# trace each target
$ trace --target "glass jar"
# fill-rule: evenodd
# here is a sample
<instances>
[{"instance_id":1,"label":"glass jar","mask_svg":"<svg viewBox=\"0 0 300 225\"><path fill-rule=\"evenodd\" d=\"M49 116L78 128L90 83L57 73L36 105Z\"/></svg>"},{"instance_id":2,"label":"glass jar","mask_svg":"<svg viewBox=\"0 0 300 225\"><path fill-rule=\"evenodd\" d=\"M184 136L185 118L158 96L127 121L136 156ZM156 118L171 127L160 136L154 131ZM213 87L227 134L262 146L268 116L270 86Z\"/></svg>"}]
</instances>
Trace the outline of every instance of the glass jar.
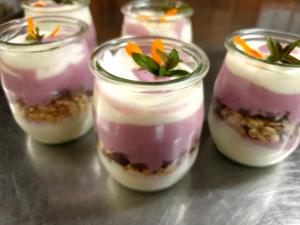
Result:
<instances>
[{"instance_id":1,"label":"glass jar","mask_svg":"<svg viewBox=\"0 0 300 225\"><path fill-rule=\"evenodd\" d=\"M22 6L25 13L25 17L46 16L64 16L82 20L88 24L89 28L86 33L86 37L88 44L89 48L92 50L97 44L96 30L94 25L92 16L89 8L90 0L74 0L72 4L57 3L52 0L44 0L42 5L34 5L40 1L32 0L24 0Z\"/></svg>"},{"instance_id":2,"label":"glass jar","mask_svg":"<svg viewBox=\"0 0 300 225\"><path fill-rule=\"evenodd\" d=\"M122 75L128 74L126 67L129 63L124 59L109 63L106 62L107 56L116 56L123 53L125 43L132 42L137 44L143 49L148 49L153 41L153 37L135 37L118 39L103 44L92 54L91 68L95 76L94 101L94 125L97 133L99 153L103 164L111 175L119 182L129 188L141 191L152 191L164 189L172 185L185 175L194 163L197 155L204 114L203 85L202 80L208 71L209 63L205 53L196 46L172 39L166 38L161 38L167 50L176 48L185 66L192 72L187 76L172 80L160 79L156 81L142 81L129 79ZM116 74L115 68L122 68L123 73Z\"/></svg>"},{"instance_id":3,"label":"glass jar","mask_svg":"<svg viewBox=\"0 0 300 225\"><path fill-rule=\"evenodd\" d=\"M25 19L11 21L0 26L0 57L2 85L8 100L11 110L16 121L24 131L37 140L41 142L54 144L68 141L76 138L86 133L92 127L91 100L93 85L93 77L90 72L88 65L90 52L85 39L83 38L88 28L87 24L79 20L63 17L34 17L35 25L40 28L40 33L45 34L49 34L55 27L60 26L61 31L54 39L46 38L41 42L29 42L25 40L28 23Z\"/></svg>"},{"instance_id":4,"label":"glass jar","mask_svg":"<svg viewBox=\"0 0 300 225\"><path fill-rule=\"evenodd\" d=\"M227 53L215 83L212 101L209 114L209 125L211 134L216 145L219 151L234 161L251 166L267 166L275 164L283 160L297 148L300 138L299 132L300 116L300 67L287 64L272 63L265 60L252 57L248 55L238 48L233 41L233 37L238 35L248 43L253 49L262 53L268 55L269 53L266 43L266 37L271 37L283 44L288 44L300 38L298 35L284 33L277 31L258 29L247 29L235 32L227 37L225 44ZM292 53L296 57L300 57L300 48L296 48Z\"/></svg>"},{"instance_id":5,"label":"glass jar","mask_svg":"<svg viewBox=\"0 0 300 225\"><path fill-rule=\"evenodd\" d=\"M122 36L144 36L155 35L168 37L178 39L187 42L192 42L192 27L190 18L193 13L193 9L188 5L180 1L172 1L174 0L163 1L153 0L155 1L142 0L138 0L127 3L123 6L121 10L124 16L123 21L122 32ZM172 10L176 9L176 13L168 13L168 9Z\"/></svg>"}]
</instances>

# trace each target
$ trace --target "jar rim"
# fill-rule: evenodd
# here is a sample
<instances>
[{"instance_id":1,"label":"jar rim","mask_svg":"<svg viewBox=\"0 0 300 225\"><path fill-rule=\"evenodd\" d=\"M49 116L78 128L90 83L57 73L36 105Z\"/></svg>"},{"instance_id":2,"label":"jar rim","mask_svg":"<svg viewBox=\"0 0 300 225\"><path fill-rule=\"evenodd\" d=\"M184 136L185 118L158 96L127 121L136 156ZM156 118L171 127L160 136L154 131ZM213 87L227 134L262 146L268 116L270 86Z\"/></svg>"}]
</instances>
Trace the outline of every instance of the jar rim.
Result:
<instances>
[{"instance_id":1,"label":"jar rim","mask_svg":"<svg viewBox=\"0 0 300 225\"><path fill-rule=\"evenodd\" d=\"M95 49L91 55L90 60L90 68L94 75L96 79L104 79L110 82L114 83L131 85L146 86L162 86L174 84L189 84L203 79L206 75L210 67L208 58L206 54L202 49L197 46L193 44L184 42L176 39L164 37L156 36L144 36L142 37L127 37L117 38L106 42L102 44ZM183 77L172 80L153 82L149 82L132 80L120 77L113 74L108 71L102 66L98 63L97 58L101 53L103 53L113 46L125 46L126 43L130 41L137 43L140 41L151 41L158 38L160 38L163 42L166 45L174 43L180 44L184 47L185 51L191 53L196 54L197 57L201 58L201 64L199 63L193 71L187 75Z\"/></svg>"},{"instance_id":2,"label":"jar rim","mask_svg":"<svg viewBox=\"0 0 300 225\"><path fill-rule=\"evenodd\" d=\"M264 41L267 36L269 36L276 39L287 42L287 43L300 39L300 35L299 35L292 33L271 29L257 28L247 28L249 29L244 29L236 31L228 35L225 40L225 48L228 50L232 50L236 52L240 55L249 59L268 65L277 67L292 68L300 68L300 65L282 64L271 62L251 56L240 49L233 42L233 37L238 35L239 36L243 39L247 40L247 36L251 38L251 40L260 39L264 39ZM253 36L256 35L257 37Z\"/></svg>"},{"instance_id":3,"label":"jar rim","mask_svg":"<svg viewBox=\"0 0 300 225\"><path fill-rule=\"evenodd\" d=\"M182 1L176 0L169 0L165 1L155 0L135 0L125 4L121 7L121 11L124 15L135 18L136 17L141 14L137 13L139 8L148 7L162 7L167 5L165 4L168 4L176 6L182 6L187 8L188 9L183 12L181 12L175 15L167 15L163 18L167 21L171 21L180 19L183 17L190 17L193 15L194 11L192 7L188 4ZM146 20L156 22L161 21L161 16L157 16L153 15L148 19ZM137 11L135 13L135 7Z\"/></svg>"},{"instance_id":4,"label":"jar rim","mask_svg":"<svg viewBox=\"0 0 300 225\"><path fill-rule=\"evenodd\" d=\"M15 19L7 22L0 25L0 49L4 49L9 51L15 48L22 48L22 51L31 52L39 52L46 51L60 47L68 44L73 43L81 39L88 29L88 25L83 21L76 19L68 17L58 16L38 16L33 18L35 22L46 23L55 23L57 24L64 23L67 25L71 26L71 25L80 27L77 31L72 34L66 36L65 38L44 43L35 42L31 43L12 43L3 39L3 37L9 29L13 26L20 26L15 34L18 35L27 24L27 19L25 18L19 19ZM36 48L38 45L39 49L32 50L32 47Z\"/></svg>"},{"instance_id":5,"label":"jar rim","mask_svg":"<svg viewBox=\"0 0 300 225\"><path fill-rule=\"evenodd\" d=\"M33 12L45 13L50 14L54 14L60 12L66 12L75 11L89 5L90 4L90 0L77 0L76 2L80 4L72 5L72 7L65 8L61 7L53 7L49 8L45 7L36 7L29 5L33 2L27 0L23 0L21 4L22 8L25 10L27 10Z\"/></svg>"}]
</instances>

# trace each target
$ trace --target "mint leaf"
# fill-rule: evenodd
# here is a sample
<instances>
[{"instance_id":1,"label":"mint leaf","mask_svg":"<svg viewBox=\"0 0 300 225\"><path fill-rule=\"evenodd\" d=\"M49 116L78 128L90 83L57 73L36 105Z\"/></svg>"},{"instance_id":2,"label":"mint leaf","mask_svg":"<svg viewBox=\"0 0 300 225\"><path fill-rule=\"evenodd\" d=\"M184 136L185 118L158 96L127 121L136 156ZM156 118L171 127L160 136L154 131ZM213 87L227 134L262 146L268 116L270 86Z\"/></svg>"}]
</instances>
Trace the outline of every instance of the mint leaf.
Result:
<instances>
[{"instance_id":1,"label":"mint leaf","mask_svg":"<svg viewBox=\"0 0 300 225\"><path fill-rule=\"evenodd\" d=\"M162 60L164 64L166 64L168 59L168 55L159 49L156 49L157 54L159 55Z\"/></svg>"},{"instance_id":2,"label":"mint leaf","mask_svg":"<svg viewBox=\"0 0 300 225\"><path fill-rule=\"evenodd\" d=\"M154 74L158 74L159 72L160 66L151 58L149 56L137 53L134 53L133 52L132 57L136 64L137 64L141 67L150 72Z\"/></svg>"},{"instance_id":3,"label":"mint leaf","mask_svg":"<svg viewBox=\"0 0 300 225\"><path fill-rule=\"evenodd\" d=\"M283 49L283 53L284 55L288 55L298 46L300 46L300 40L298 40L294 42L289 44Z\"/></svg>"},{"instance_id":4,"label":"mint leaf","mask_svg":"<svg viewBox=\"0 0 300 225\"><path fill-rule=\"evenodd\" d=\"M271 57L268 59L273 61L271 62L275 62L279 60L281 55L279 50L278 48L278 44L281 46L279 43L276 43L278 41L273 40L271 37L267 37L267 46L270 52L272 57Z\"/></svg>"},{"instance_id":5,"label":"mint leaf","mask_svg":"<svg viewBox=\"0 0 300 225\"><path fill-rule=\"evenodd\" d=\"M168 70L170 70L177 66L180 60L179 57L178 53L176 49L173 49L169 54L167 58L166 66Z\"/></svg>"},{"instance_id":6,"label":"mint leaf","mask_svg":"<svg viewBox=\"0 0 300 225\"><path fill-rule=\"evenodd\" d=\"M295 65L299 65L300 60L290 55L291 52L298 46L300 46L300 39L294 42L287 45L283 48L281 44L276 40L272 39L271 37L267 37L267 46L271 54L268 56L266 60L270 62L281 62L287 64Z\"/></svg>"},{"instance_id":7,"label":"mint leaf","mask_svg":"<svg viewBox=\"0 0 300 225\"><path fill-rule=\"evenodd\" d=\"M300 65L300 60L299 60L291 55L283 55L282 59L281 57L282 62L290 64Z\"/></svg>"},{"instance_id":8,"label":"mint leaf","mask_svg":"<svg viewBox=\"0 0 300 225\"><path fill-rule=\"evenodd\" d=\"M169 71L164 67L160 67L159 72L159 76L163 76Z\"/></svg>"}]
</instances>

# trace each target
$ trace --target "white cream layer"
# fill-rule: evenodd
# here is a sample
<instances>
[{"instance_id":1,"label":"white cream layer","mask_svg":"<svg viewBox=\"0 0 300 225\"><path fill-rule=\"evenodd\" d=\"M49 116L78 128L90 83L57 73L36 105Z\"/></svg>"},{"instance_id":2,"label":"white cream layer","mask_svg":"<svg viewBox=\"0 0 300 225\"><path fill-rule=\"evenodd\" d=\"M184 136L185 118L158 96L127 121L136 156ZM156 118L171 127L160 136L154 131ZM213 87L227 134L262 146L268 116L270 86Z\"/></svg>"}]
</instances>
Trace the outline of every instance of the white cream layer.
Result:
<instances>
[{"instance_id":1,"label":"white cream layer","mask_svg":"<svg viewBox=\"0 0 300 225\"><path fill-rule=\"evenodd\" d=\"M176 22L163 22L165 23L154 22L140 21L135 19L127 18L128 22L131 24L142 26L149 32L149 35L159 36L163 36L182 40L183 41L188 42L192 42L192 26L190 21L189 20L185 20L185 22L181 32L181 37L179 38L175 30L176 28ZM126 26L126 23L123 25Z\"/></svg>"},{"instance_id":2,"label":"white cream layer","mask_svg":"<svg viewBox=\"0 0 300 225\"><path fill-rule=\"evenodd\" d=\"M180 163L176 166L174 170L165 173L153 175L144 175L138 172L125 170L123 167L114 162L103 155L101 150L99 150L100 157L102 162L104 166L112 176L115 179L120 183L128 188L140 191L156 191L161 190L167 188L171 186L180 180L189 170L194 163L197 156L198 151L194 151L194 152L190 154L186 154Z\"/></svg>"},{"instance_id":3,"label":"white cream layer","mask_svg":"<svg viewBox=\"0 0 300 225\"><path fill-rule=\"evenodd\" d=\"M230 71L234 74L243 78L255 84L263 87L273 92L283 94L300 94L300 67L296 68L287 67L281 66L273 66L265 63L262 67L262 63L242 56L238 53L232 51L228 51L225 59L225 63L228 67ZM259 46L265 44L265 42L255 42L247 42L251 47L257 50ZM300 48L297 48L298 55L293 54L295 57L300 58Z\"/></svg>"},{"instance_id":4,"label":"white cream layer","mask_svg":"<svg viewBox=\"0 0 300 225\"><path fill-rule=\"evenodd\" d=\"M46 15L50 16L54 15L61 16L70 17L74 18L79 19L85 22L89 25L92 25L93 21L90 10L88 6L82 6L78 4L74 3L74 4L59 5L56 7L40 7L42 8L35 7L34 10L29 10L25 8L25 17L29 17L30 16L32 17Z\"/></svg>"},{"instance_id":5,"label":"white cream layer","mask_svg":"<svg viewBox=\"0 0 300 225\"><path fill-rule=\"evenodd\" d=\"M57 144L62 143L73 140L85 134L92 126L92 111L90 106L87 110L75 116L69 117L55 123L39 122L30 121L24 118L17 109L12 106L13 115L16 121L23 130L34 139L43 143L52 144Z\"/></svg>"},{"instance_id":6,"label":"white cream layer","mask_svg":"<svg viewBox=\"0 0 300 225\"><path fill-rule=\"evenodd\" d=\"M105 83L96 82L96 86L94 94L94 104L98 117L101 117L111 121L122 123L141 125L155 125L163 123L169 123L179 121L188 117L197 112L203 105L203 86L197 87L190 87L185 90L179 91L175 91L175 93L169 93L156 95L149 93L143 94L141 93L137 94L130 91L122 91L116 86L111 86ZM100 95L99 91L99 87L102 91ZM102 96L103 94L110 97ZM112 100L114 104L110 104Z\"/></svg>"},{"instance_id":7,"label":"white cream layer","mask_svg":"<svg viewBox=\"0 0 300 225\"><path fill-rule=\"evenodd\" d=\"M242 137L234 130L216 117L212 111L212 109L210 109L208 121L211 135L219 151L231 159L242 164L259 167L272 165L277 163L281 161L291 154L293 150L285 150L287 149L277 150L272 149L259 145L257 145L249 141Z\"/></svg>"},{"instance_id":8,"label":"white cream layer","mask_svg":"<svg viewBox=\"0 0 300 225\"><path fill-rule=\"evenodd\" d=\"M71 65L75 65L79 63L86 57L84 48L83 44L75 43L69 45L55 49L47 51L35 52L21 52L21 50L18 52L6 51L2 51L0 56L2 61L3 61L4 65L1 65L5 70L8 74L15 76L19 76L21 75L14 72L9 69L10 68L17 70L35 70L37 79L42 80L50 77L54 77L59 75ZM19 35L18 39L12 40L10 42L17 43L24 42L24 37ZM32 51L38 50L40 46L32 46Z\"/></svg>"}]
</instances>

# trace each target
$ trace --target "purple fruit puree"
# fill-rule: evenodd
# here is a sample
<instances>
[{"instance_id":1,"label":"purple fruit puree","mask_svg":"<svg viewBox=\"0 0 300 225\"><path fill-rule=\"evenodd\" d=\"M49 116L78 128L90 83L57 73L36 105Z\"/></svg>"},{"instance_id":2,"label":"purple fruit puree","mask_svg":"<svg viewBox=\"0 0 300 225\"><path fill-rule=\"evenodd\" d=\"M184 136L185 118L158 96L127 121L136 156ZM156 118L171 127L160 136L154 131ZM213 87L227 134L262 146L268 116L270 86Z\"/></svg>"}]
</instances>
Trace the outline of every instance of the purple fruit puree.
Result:
<instances>
[{"instance_id":1,"label":"purple fruit puree","mask_svg":"<svg viewBox=\"0 0 300 225\"><path fill-rule=\"evenodd\" d=\"M217 79L215 83L214 92L214 98L216 99L230 108L236 111L243 109L243 110L247 110L250 115L255 115L259 114L265 116L275 115L276 116L283 116L288 114L288 118L291 122L298 123L300 120L300 94L282 94L273 92L255 84L243 78L232 73L224 62L220 71Z\"/></svg>"},{"instance_id":2,"label":"purple fruit puree","mask_svg":"<svg viewBox=\"0 0 300 225\"><path fill-rule=\"evenodd\" d=\"M150 33L144 26L140 24L137 24L131 23L126 17L123 24L123 28L122 35L142 36L146 36L150 35Z\"/></svg>"},{"instance_id":3,"label":"purple fruit puree","mask_svg":"<svg viewBox=\"0 0 300 225\"><path fill-rule=\"evenodd\" d=\"M177 21L175 25L175 32L177 36L178 39L181 39L182 37L183 29L185 25L186 21L186 19L181 19Z\"/></svg>"},{"instance_id":4,"label":"purple fruit puree","mask_svg":"<svg viewBox=\"0 0 300 225\"><path fill-rule=\"evenodd\" d=\"M152 72L149 72L143 69L137 68L139 69L134 69L133 72L135 76L136 76L139 81L148 82L160 82L170 80L170 78L168 77L160 77L151 73Z\"/></svg>"},{"instance_id":5,"label":"purple fruit puree","mask_svg":"<svg viewBox=\"0 0 300 225\"><path fill-rule=\"evenodd\" d=\"M164 162L170 162L174 160L178 157L192 149L193 144L199 140L201 132L204 115L204 106L202 105L196 113L184 119L175 122L163 124L163 123L155 125L134 125L118 123L107 120L99 116L94 119L98 137L107 149L115 153L122 153L127 156L131 163L141 163L146 164L149 170L156 171L160 169Z\"/></svg>"},{"instance_id":6,"label":"purple fruit puree","mask_svg":"<svg viewBox=\"0 0 300 225\"><path fill-rule=\"evenodd\" d=\"M21 76L17 77L8 74L2 73L2 84L5 90L7 96L10 101L14 102L19 100L28 105L39 105L48 104L52 100L60 96L60 92L69 91L83 90L92 91L93 87L93 77L90 72L88 67L89 59L89 50L85 41L81 43L84 45L84 57L82 61L77 64L73 64L69 66L60 74L53 77L46 78L42 80L38 80L36 77L36 71L32 70L17 70L10 68L8 68Z\"/></svg>"},{"instance_id":7,"label":"purple fruit puree","mask_svg":"<svg viewBox=\"0 0 300 225\"><path fill-rule=\"evenodd\" d=\"M91 50L97 46L97 38L95 26L93 23L89 26L89 28L86 34L86 40L90 50Z\"/></svg>"}]
</instances>

